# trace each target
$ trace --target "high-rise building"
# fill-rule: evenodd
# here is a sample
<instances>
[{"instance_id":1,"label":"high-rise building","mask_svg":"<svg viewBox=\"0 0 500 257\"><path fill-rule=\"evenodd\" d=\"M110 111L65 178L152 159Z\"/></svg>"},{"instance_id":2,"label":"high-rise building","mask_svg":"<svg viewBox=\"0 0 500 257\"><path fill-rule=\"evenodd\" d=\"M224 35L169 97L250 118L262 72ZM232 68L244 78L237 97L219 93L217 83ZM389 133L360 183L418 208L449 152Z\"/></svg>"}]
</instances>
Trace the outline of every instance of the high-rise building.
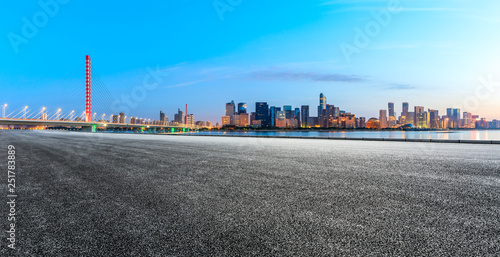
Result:
<instances>
[{"instance_id":1,"label":"high-rise building","mask_svg":"<svg viewBox=\"0 0 500 257\"><path fill-rule=\"evenodd\" d=\"M238 114L247 113L247 104L245 103L238 103Z\"/></svg>"},{"instance_id":2,"label":"high-rise building","mask_svg":"<svg viewBox=\"0 0 500 257\"><path fill-rule=\"evenodd\" d=\"M270 112L269 110L270 118L270 126L272 127L276 127L276 122L277 112L280 111L281 111L281 107L272 106L271 108L270 106Z\"/></svg>"},{"instance_id":3,"label":"high-rise building","mask_svg":"<svg viewBox=\"0 0 500 257\"><path fill-rule=\"evenodd\" d=\"M380 129L383 129L388 127L387 115L387 111L385 110L380 110L379 115Z\"/></svg>"},{"instance_id":4,"label":"high-rise building","mask_svg":"<svg viewBox=\"0 0 500 257\"><path fill-rule=\"evenodd\" d=\"M394 105L393 101L388 103L389 117L389 126L392 128L396 126L396 121Z\"/></svg>"},{"instance_id":5,"label":"high-rise building","mask_svg":"<svg viewBox=\"0 0 500 257\"><path fill-rule=\"evenodd\" d=\"M230 125L230 117L228 116L222 116L222 126L225 126Z\"/></svg>"},{"instance_id":6,"label":"high-rise building","mask_svg":"<svg viewBox=\"0 0 500 257\"><path fill-rule=\"evenodd\" d=\"M286 106L283 106L283 111L285 112L286 118L286 119L290 119L294 117L293 116L292 106L288 105L284 105Z\"/></svg>"},{"instance_id":7,"label":"high-rise building","mask_svg":"<svg viewBox=\"0 0 500 257\"><path fill-rule=\"evenodd\" d=\"M239 127L248 127L249 125L249 114L247 113L243 113L239 115Z\"/></svg>"},{"instance_id":8,"label":"high-rise building","mask_svg":"<svg viewBox=\"0 0 500 257\"><path fill-rule=\"evenodd\" d=\"M119 117L119 123L124 124L125 124L126 120L125 122L125 114L122 112L120 112Z\"/></svg>"},{"instance_id":9,"label":"high-rise building","mask_svg":"<svg viewBox=\"0 0 500 257\"><path fill-rule=\"evenodd\" d=\"M255 119L261 121L261 127L268 127L270 126L269 117L269 107L267 103L265 102L256 102L256 104Z\"/></svg>"},{"instance_id":10,"label":"high-rise building","mask_svg":"<svg viewBox=\"0 0 500 257\"><path fill-rule=\"evenodd\" d=\"M302 105L301 108L301 127L305 127L303 128L310 126L308 122L309 118L309 105Z\"/></svg>"},{"instance_id":11,"label":"high-rise building","mask_svg":"<svg viewBox=\"0 0 500 257\"><path fill-rule=\"evenodd\" d=\"M409 110L409 106L408 102L403 102L402 105L402 109L401 116L406 116L406 114Z\"/></svg>"},{"instance_id":12,"label":"high-rise building","mask_svg":"<svg viewBox=\"0 0 500 257\"><path fill-rule=\"evenodd\" d=\"M236 125L234 120L235 110L235 105L234 100L226 104L226 116L229 116L231 120L230 124L232 125Z\"/></svg>"},{"instance_id":13,"label":"high-rise building","mask_svg":"<svg viewBox=\"0 0 500 257\"><path fill-rule=\"evenodd\" d=\"M159 120L161 125L166 125L166 117L165 112L164 114L161 110L160 113L160 120Z\"/></svg>"},{"instance_id":14,"label":"high-rise building","mask_svg":"<svg viewBox=\"0 0 500 257\"><path fill-rule=\"evenodd\" d=\"M418 120L419 114L424 112L424 107L422 106L415 106L414 109L414 117L413 124L418 127L417 122L418 124Z\"/></svg>"},{"instance_id":15,"label":"high-rise building","mask_svg":"<svg viewBox=\"0 0 500 257\"><path fill-rule=\"evenodd\" d=\"M295 108L294 113L294 119L297 121L297 125L294 127L301 127L301 121L300 123L301 119L300 110L299 108Z\"/></svg>"},{"instance_id":16,"label":"high-rise building","mask_svg":"<svg viewBox=\"0 0 500 257\"><path fill-rule=\"evenodd\" d=\"M186 116L186 125L189 126L193 126L195 125L195 121L194 114L190 114Z\"/></svg>"},{"instance_id":17,"label":"high-rise building","mask_svg":"<svg viewBox=\"0 0 500 257\"><path fill-rule=\"evenodd\" d=\"M184 124L184 112L179 108L177 113L175 114L174 115L174 121L179 124Z\"/></svg>"},{"instance_id":18,"label":"high-rise building","mask_svg":"<svg viewBox=\"0 0 500 257\"><path fill-rule=\"evenodd\" d=\"M111 117L110 122L113 123L118 123L119 117L118 119L118 115L111 115Z\"/></svg>"},{"instance_id":19,"label":"high-rise building","mask_svg":"<svg viewBox=\"0 0 500 257\"><path fill-rule=\"evenodd\" d=\"M320 103L318 107L318 118L320 118L323 114L323 110L327 109L326 108L327 100L326 96L322 93L321 92L320 97L319 103Z\"/></svg>"},{"instance_id":20,"label":"high-rise building","mask_svg":"<svg viewBox=\"0 0 500 257\"><path fill-rule=\"evenodd\" d=\"M430 123L429 126L431 128L435 129L440 128L440 119L438 110L434 110L429 108L428 110Z\"/></svg>"}]
</instances>

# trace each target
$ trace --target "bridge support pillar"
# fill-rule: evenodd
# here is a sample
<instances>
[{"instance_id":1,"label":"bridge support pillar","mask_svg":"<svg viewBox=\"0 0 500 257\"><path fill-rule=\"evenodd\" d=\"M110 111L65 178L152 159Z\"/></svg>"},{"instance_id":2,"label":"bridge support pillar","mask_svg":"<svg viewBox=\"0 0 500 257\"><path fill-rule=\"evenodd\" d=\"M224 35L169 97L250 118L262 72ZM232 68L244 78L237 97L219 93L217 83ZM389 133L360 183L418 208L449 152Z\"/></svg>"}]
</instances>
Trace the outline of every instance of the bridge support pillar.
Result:
<instances>
[{"instance_id":1,"label":"bridge support pillar","mask_svg":"<svg viewBox=\"0 0 500 257\"><path fill-rule=\"evenodd\" d=\"M81 131L86 132L96 132L96 130L95 126L82 126L82 127Z\"/></svg>"}]
</instances>

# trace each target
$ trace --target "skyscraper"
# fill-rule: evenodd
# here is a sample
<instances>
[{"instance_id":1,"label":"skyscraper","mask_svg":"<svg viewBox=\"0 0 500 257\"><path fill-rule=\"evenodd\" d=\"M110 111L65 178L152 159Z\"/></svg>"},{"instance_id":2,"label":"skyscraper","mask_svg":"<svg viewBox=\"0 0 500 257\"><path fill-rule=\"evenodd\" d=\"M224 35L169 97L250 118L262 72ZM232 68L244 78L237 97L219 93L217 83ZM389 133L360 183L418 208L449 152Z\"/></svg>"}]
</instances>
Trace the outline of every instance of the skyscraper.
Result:
<instances>
[{"instance_id":1,"label":"skyscraper","mask_svg":"<svg viewBox=\"0 0 500 257\"><path fill-rule=\"evenodd\" d=\"M299 108L295 108L294 113L294 119L297 120L297 127L301 127L301 119L300 110Z\"/></svg>"},{"instance_id":2,"label":"skyscraper","mask_svg":"<svg viewBox=\"0 0 500 257\"><path fill-rule=\"evenodd\" d=\"M320 101L319 101L320 103L318 107L318 117L321 117L323 114L323 110L327 109L326 108L327 99L325 95L322 92L320 95Z\"/></svg>"},{"instance_id":3,"label":"skyscraper","mask_svg":"<svg viewBox=\"0 0 500 257\"><path fill-rule=\"evenodd\" d=\"M247 113L247 104L245 103L238 103L238 114Z\"/></svg>"},{"instance_id":4,"label":"skyscraper","mask_svg":"<svg viewBox=\"0 0 500 257\"><path fill-rule=\"evenodd\" d=\"M424 112L424 107L422 106L415 106L414 109L414 119L413 123L416 127L417 126L419 117L419 113L420 114Z\"/></svg>"},{"instance_id":5,"label":"skyscraper","mask_svg":"<svg viewBox=\"0 0 500 257\"><path fill-rule=\"evenodd\" d=\"M261 121L261 126L264 127L268 127L270 126L269 117L269 108L267 103L265 102L256 102L256 104L255 119Z\"/></svg>"},{"instance_id":6,"label":"skyscraper","mask_svg":"<svg viewBox=\"0 0 500 257\"><path fill-rule=\"evenodd\" d=\"M179 124L184 124L184 112L180 110L180 107L178 110L178 113L174 114L174 121L178 123Z\"/></svg>"},{"instance_id":7,"label":"skyscraper","mask_svg":"<svg viewBox=\"0 0 500 257\"><path fill-rule=\"evenodd\" d=\"M293 118L292 106L288 105L284 105L286 106L283 106L283 110L285 113L286 119L290 119Z\"/></svg>"},{"instance_id":8,"label":"skyscraper","mask_svg":"<svg viewBox=\"0 0 500 257\"><path fill-rule=\"evenodd\" d=\"M389 116L389 126L391 127L395 127L396 125L396 119L395 115L394 104L393 102L389 102L388 104Z\"/></svg>"},{"instance_id":9,"label":"skyscraper","mask_svg":"<svg viewBox=\"0 0 500 257\"><path fill-rule=\"evenodd\" d=\"M301 108L301 127L307 127L309 126L308 122L309 118L309 105L302 105Z\"/></svg>"},{"instance_id":10,"label":"skyscraper","mask_svg":"<svg viewBox=\"0 0 500 257\"><path fill-rule=\"evenodd\" d=\"M405 116L408 111L409 111L409 106L408 102L403 102L402 105L402 111L401 116Z\"/></svg>"},{"instance_id":11,"label":"skyscraper","mask_svg":"<svg viewBox=\"0 0 500 257\"><path fill-rule=\"evenodd\" d=\"M234 120L235 110L235 105L234 100L226 104L226 116L229 116L230 118L230 125L236 125Z\"/></svg>"},{"instance_id":12,"label":"skyscraper","mask_svg":"<svg viewBox=\"0 0 500 257\"><path fill-rule=\"evenodd\" d=\"M379 115L380 129L383 129L388 127L387 115L387 111L385 110L380 110Z\"/></svg>"},{"instance_id":13,"label":"skyscraper","mask_svg":"<svg viewBox=\"0 0 500 257\"><path fill-rule=\"evenodd\" d=\"M120 112L119 117L119 123L124 124L125 122L125 114L122 112Z\"/></svg>"},{"instance_id":14,"label":"skyscraper","mask_svg":"<svg viewBox=\"0 0 500 257\"><path fill-rule=\"evenodd\" d=\"M166 116L164 115L166 114L161 111L160 112L160 123L161 125L165 125L165 118Z\"/></svg>"},{"instance_id":15,"label":"skyscraper","mask_svg":"<svg viewBox=\"0 0 500 257\"><path fill-rule=\"evenodd\" d=\"M271 108L270 106L270 112L269 110L270 118L270 126L272 127L276 127L277 112L280 111L281 111L281 107L272 106Z\"/></svg>"}]
</instances>

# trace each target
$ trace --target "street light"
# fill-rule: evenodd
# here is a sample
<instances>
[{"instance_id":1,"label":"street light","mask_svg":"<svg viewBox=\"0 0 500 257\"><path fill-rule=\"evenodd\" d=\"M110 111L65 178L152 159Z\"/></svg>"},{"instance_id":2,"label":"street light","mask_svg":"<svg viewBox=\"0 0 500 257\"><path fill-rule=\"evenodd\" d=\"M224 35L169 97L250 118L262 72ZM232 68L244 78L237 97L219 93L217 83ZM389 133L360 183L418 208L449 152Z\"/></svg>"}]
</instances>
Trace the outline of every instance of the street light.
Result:
<instances>
[{"instance_id":1,"label":"street light","mask_svg":"<svg viewBox=\"0 0 500 257\"><path fill-rule=\"evenodd\" d=\"M46 109L46 107L43 107L42 110L41 120L46 120L47 119L45 111Z\"/></svg>"},{"instance_id":2,"label":"street light","mask_svg":"<svg viewBox=\"0 0 500 257\"><path fill-rule=\"evenodd\" d=\"M2 107L3 109L3 113L2 117L5 118L5 112L7 105L8 104L4 104Z\"/></svg>"},{"instance_id":3,"label":"street light","mask_svg":"<svg viewBox=\"0 0 500 257\"><path fill-rule=\"evenodd\" d=\"M23 119L26 119L26 111L28 107L29 106L25 106L25 108L23 110Z\"/></svg>"},{"instance_id":4,"label":"street light","mask_svg":"<svg viewBox=\"0 0 500 257\"><path fill-rule=\"evenodd\" d=\"M60 115L61 109L59 108L57 112L56 118L57 116L56 120L60 120Z\"/></svg>"}]
</instances>

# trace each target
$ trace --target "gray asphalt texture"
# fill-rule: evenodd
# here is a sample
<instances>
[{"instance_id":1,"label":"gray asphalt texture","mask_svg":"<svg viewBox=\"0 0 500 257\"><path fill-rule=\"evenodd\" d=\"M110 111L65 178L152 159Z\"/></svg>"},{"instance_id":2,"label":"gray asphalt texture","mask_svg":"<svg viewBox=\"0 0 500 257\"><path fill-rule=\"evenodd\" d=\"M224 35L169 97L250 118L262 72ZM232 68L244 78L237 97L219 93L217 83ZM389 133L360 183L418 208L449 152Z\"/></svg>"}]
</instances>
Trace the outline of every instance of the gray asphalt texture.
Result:
<instances>
[{"instance_id":1,"label":"gray asphalt texture","mask_svg":"<svg viewBox=\"0 0 500 257\"><path fill-rule=\"evenodd\" d=\"M386 142L262 138L194 137L182 136L20 131L0 131L0 166L3 171L0 195L6 201L7 190L6 179L7 144L16 146L17 170L17 248L14 252L6 247L6 233L1 234L0 256L289 256L500 256L500 146L438 143ZM7 230L7 204L1 204L0 215L2 230Z\"/></svg>"}]
</instances>

